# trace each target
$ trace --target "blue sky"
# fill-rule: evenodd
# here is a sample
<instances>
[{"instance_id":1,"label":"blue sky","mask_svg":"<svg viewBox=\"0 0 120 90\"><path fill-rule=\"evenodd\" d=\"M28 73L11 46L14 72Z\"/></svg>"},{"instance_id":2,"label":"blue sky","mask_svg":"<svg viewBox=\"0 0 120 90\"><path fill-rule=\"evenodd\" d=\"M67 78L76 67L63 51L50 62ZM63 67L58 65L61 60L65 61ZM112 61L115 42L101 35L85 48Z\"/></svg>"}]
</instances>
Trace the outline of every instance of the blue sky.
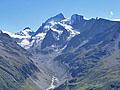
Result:
<instances>
[{"instance_id":1,"label":"blue sky","mask_svg":"<svg viewBox=\"0 0 120 90\"><path fill-rule=\"evenodd\" d=\"M55 16L57 14L62 12L65 15L63 16L69 17L73 14L78 14L83 15L88 18L93 17L100 17L112 19L120 19L120 0L0 0L0 29L2 29L8 31L14 32L19 31L23 29L28 26L34 30L35 31L38 29L41 24L42 23L47 19L51 17L51 16Z\"/></svg>"}]
</instances>

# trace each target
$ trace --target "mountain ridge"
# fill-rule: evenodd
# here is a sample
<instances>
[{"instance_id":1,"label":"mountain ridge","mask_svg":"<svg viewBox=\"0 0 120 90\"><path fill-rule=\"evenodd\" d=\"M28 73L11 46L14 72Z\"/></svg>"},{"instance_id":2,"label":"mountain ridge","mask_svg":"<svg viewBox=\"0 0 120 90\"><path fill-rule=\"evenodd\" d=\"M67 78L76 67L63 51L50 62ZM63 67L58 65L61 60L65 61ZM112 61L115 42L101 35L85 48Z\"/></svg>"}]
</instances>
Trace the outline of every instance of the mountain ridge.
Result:
<instances>
[{"instance_id":1,"label":"mountain ridge","mask_svg":"<svg viewBox=\"0 0 120 90\"><path fill-rule=\"evenodd\" d=\"M120 89L119 80L119 73L120 75L119 68L120 67L119 60L119 51L120 22L118 21L113 21L101 18L93 18L88 20L86 19L81 15L76 14L72 15L70 19L65 18L63 14L59 14L50 18L44 23L41 25L39 29L35 32L27 39L28 41L27 47L20 45L33 55L34 60L33 61L37 67L41 70L46 73L45 76L48 77L47 79L52 81L50 85L51 89L60 90L103 90L107 89L111 90L113 89L117 90L116 88ZM57 79L57 84L52 83ZM14 37L13 39L17 42L18 42ZM115 87L111 87L111 85L113 86ZM93 78L96 77L95 79Z\"/></svg>"}]
</instances>

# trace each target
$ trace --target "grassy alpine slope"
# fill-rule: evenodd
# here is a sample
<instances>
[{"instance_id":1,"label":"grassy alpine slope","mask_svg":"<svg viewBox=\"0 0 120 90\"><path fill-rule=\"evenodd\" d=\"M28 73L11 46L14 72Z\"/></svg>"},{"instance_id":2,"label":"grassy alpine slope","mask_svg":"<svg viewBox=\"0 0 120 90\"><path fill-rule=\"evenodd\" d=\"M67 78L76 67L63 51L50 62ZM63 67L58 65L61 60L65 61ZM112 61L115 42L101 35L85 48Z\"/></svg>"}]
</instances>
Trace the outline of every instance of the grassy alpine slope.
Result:
<instances>
[{"instance_id":1,"label":"grassy alpine slope","mask_svg":"<svg viewBox=\"0 0 120 90\"><path fill-rule=\"evenodd\" d=\"M0 90L28 90L27 88L35 88L31 86L33 85L37 88L37 86L28 78L34 76L34 75L35 72L39 72L38 68L36 67L29 56L30 56L30 53L29 53L18 45L17 44L17 43L13 41L13 39L6 34L5 34L1 32L0 35ZM30 89L32 90L34 89ZM38 90L38 89L35 89L37 90Z\"/></svg>"}]
</instances>

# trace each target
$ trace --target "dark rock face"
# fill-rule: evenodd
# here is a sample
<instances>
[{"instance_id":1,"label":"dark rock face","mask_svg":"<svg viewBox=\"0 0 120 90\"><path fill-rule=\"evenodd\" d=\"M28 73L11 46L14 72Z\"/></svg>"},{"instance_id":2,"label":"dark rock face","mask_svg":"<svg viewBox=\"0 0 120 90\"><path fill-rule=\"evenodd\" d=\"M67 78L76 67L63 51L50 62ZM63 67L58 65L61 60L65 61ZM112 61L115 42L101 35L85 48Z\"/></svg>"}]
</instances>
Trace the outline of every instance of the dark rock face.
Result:
<instances>
[{"instance_id":1,"label":"dark rock face","mask_svg":"<svg viewBox=\"0 0 120 90\"><path fill-rule=\"evenodd\" d=\"M71 16L71 24L74 28L78 29L80 26L80 25L84 24L85 20L83 16L75 14Z\"/></svg>"},{"instance_id":2,"label":"dark rock face","mask_svg":"<svg viewBox=\"0 0 120 90\"><path fill-rule=\"evenodd\" d=\"M67 42L67 38L71 35L70 34L67 30L64 29L63 33L61 34L58 41L57 40L58 45L61 45L61 47L65 46L68 41Z\"/></svg>"},{"instance_id":3,"label":"dark rock face","mask_svg":"<svg viewBox=\"0 0 120 90\"><path fill-rule=\"evenodd\" d=\"M51 30L49 30L46 35L46 36L43 41L41 45L41 47L42 49L46 47L50 46L54 43L56 43L57 39L58 33L55 32Z\"/></svg>"},{"instance_id":4,"label":"dark rock face","mask_svg":"<svg viewBox=\"0 0 120 90\"><path fill-rule=\"evenodd\" d=\"M51 30L48 31L45 37L42 42L41 47L41 49L43 49L52 45L57 45L61 47L62 47L67 43L67 39L69 35L70 35L68 31L64 29L63 33L59 36L58 33L55 32Z\"/></svg>"}]
</instances>

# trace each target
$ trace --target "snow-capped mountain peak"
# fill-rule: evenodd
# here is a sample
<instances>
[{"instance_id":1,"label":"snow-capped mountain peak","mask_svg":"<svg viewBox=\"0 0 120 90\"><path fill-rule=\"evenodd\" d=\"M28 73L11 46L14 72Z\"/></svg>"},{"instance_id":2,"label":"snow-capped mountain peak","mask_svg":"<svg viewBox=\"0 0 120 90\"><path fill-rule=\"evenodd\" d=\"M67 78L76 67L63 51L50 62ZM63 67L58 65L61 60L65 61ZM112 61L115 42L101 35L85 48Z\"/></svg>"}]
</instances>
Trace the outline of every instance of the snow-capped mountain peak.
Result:
<instances>
[{"instance_id":1,"label":"snow-capped mountain peak","mask_svg":"<svg viewBox=\"0 0 120 90\"><path fill-rule=\"evenodd\" d=\"M18 44L26 49L27 49L36 45L38 46L42 46L40 45L45 41L46 43L47 44L46 40L47 40L51 43L51 44L45 46L48 46L49 48L49 45L53 46L54 44L57 48L58 47L60 46L61 48L64 47L64 46L70 39L76 35L80 34L80 32L76 30L75 29L71 24L72 20L76 22L77 18L80 22L81 19L83 19L83 17L75 14L75 15L72 16L71 19L65 18L63 14L61 13L57 15L52 17L47 20L46 21L46 22L41 25L39 29L35 32L34 32L28 27L27 27L21 31L16 33L11 33L4 31L4 32L8 34L15 39L16 39ZM49 41L51 40L55 40L53 44L53 41ZM47 39L45 40L43 39ZM51 38L53 39L50 39Z\"/></svg>"},{"instance_id":2,"label":"snow-capped mountain peak","mask_svg":"<svg viewBox=\"0 0 120 90\"><path fill-rule=\"evenodd\" d=\"M80 34L80 32L79 32L73 28L70 24L71 19L65 18L62 13L61 13L57 15L53 17L52 17L49 19L44 23L40 27L35 33L32 37L31 39L33 40L31 41L36 43L31 43L36 47L35 45L39 46L43 46L52 47L52 46L56 47L60 47L60 48L64 47L64 46L70 39L76 35ZM45 45L47 44L48 44L50 45ZM42 47L45 48L47 47ZM44 45L42 45L43 43Z\"/></svg>"},{"instance_id":3,"label":"snow-capped mountain peak","mask_svg":"<svg viewBox=\"0 0 120 90\"><path fill-rule=\"evenodd\" d=\"M32 28L27 27L26 28L19 32L15 33L15 35L26 36L26 37L30 37L35 33L30 29Z\"/></svg>"},{"instance_id":4,"label":"snow-capped mountain peak","mask_svg":"<svg viewBox=\"0 0 120 90\"><path fill-rule=\"evenodd\" d=\"M19 32L15 33L7 32L8 31L3 31L3 33L6 33L14 39L15 39L16 42L21 46L26 49L27 49L31 46L29 46L30 44L30 40L31 36L35 33L28 27L26 27L26 28Z\"/></svg>"},{"instance_id":5,"label":"snow-capped mountain peak","mask_svg":"<svg viewBox=\"0 0 120 90\"><path fill-rule=\"evenodd\" d=\"M60 21L65 19L64 15L61 13L57 14L57 15L52 17L48 19L45 23L47 23L51 21L60 22Z\"/></svg>"}]
</instances>

